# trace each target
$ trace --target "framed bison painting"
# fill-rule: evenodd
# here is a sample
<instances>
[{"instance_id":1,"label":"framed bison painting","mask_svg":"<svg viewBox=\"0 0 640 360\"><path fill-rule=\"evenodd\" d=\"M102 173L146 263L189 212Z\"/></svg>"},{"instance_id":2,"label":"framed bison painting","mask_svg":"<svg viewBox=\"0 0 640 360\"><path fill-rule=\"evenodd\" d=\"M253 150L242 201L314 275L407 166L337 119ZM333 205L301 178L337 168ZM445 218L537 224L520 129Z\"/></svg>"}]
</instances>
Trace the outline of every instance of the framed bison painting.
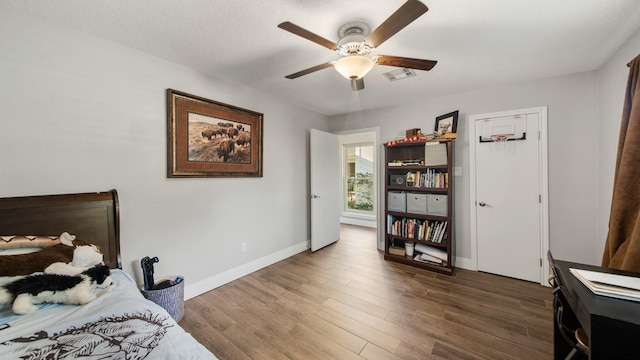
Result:
<instances>
[{"instance_id":1,"label":"framed bison painting","mask_svg":"<svg viewBox=\"0 0 640 360\"><path fill-rule=\"evenodd\" d=\"M263 114L170 89L167 91L168 109L168 150L167 177L262 177L262 164Z\"/></svg>"}]
</instances>

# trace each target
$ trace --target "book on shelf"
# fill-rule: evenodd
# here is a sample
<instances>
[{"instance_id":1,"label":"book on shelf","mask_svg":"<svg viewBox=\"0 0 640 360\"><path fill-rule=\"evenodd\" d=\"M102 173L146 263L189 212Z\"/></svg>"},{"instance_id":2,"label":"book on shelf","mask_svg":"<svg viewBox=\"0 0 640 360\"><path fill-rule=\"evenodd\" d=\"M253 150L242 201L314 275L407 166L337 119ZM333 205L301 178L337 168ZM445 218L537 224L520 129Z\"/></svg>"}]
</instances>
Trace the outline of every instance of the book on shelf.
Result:
<instances>
[{"instance_id":1,"label":"book on shelf","mask_svg":"<svg viewBox=\"0 0 640 360\"><path fill-rule=\"evenodd\" d=\"M445 262L448 260L447 251L443 249L438 248L423 244L419 243L415 245L415 251L421 254L425 254L429 257L436 258L440 260Z\"/></svg>"},{"instance_id":2,"label":"book on shelf","mask_svg":"<svg viewBox=\"0 0 640 360\"><path fill-rule=\"evenodd\" d=\"M408 237L412 239L414 238L414 234L416 231L417 222L419 222L415 219L410 219L408 222L407 230L408 232Z\"/></svg>"},{"instance_id":3,"label":"book on shelf","mask_svg":"<svg viewBox=\"0 0 640 360\"><path fill-rule=\"evenodd\" d=\"M444 266L446 265L446 261L439 259L435 257L432 257L426 254L418 254L413 257L414 261L430 264L440 266Z\"/></svg>"},{"instance_id":4,"label":"book on shelf","mask_svg":"<svg viewBox=\"0 0 640 360\"><path fill-rule=\"evenodd\" d=\"M420 259L426 261L442 264L446 262L446 261L442 259L435 256L430 255L426 253L421 253L420 255Z\"/></svg>"},{"instance_id":5,"label":"book on shelf","mask_svg":"<svg viewBox=\"0 0 640 360\"><path fill-rule=\"evenodd\" d=\"M447 225L447 221L441 221L443 222L439 222L435 233L433 237L430 241L437 243L442 243L443 237L444 233L445 235Z\"/></svg>"},{"instance_id":6,"label":"book on shelf","mask_svg":"<svg viewBox=\"0 0 640 360\"><path fill-rule=\"evenodd\" d=\"M446 233L447 221L433 221L428 230L425 240L436 243L442 243L445 233Z\"/></svg>"},{"instance_id":7,"label":"book on shelf","mask_svg":"<svg viewBox=\"0 0 640 360\"><path fill-rule=\"evenodd\" d=\"M628 276L580 269L570 268L570 272L590 290L595 294L598 295L622 299L640 302L640 277Z\"/></svg>"}]
</instances>

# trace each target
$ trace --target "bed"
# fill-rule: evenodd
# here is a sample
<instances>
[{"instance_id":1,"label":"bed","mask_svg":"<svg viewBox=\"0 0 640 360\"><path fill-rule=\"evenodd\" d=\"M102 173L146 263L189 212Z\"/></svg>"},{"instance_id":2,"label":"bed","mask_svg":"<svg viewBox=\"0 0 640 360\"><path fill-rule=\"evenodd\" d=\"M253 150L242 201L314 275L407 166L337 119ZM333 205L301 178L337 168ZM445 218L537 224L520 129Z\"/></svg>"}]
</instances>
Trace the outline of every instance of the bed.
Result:
<instances>
[{"instance_id":1,"label":"bed","mask_svg":"<svg viewBox=\"0 0 640 360\"><path fill-rule=\"evenodd\" d=\"M14 315L10 305L0 305L0 359L74 359L215 359L214 355L181 328L164 309L143 297L132 277L121 269L118 195L114 189L106 192L0 198L0 235L57 235L67 232L100 247L104 255L104 261L112 270L113 283L109 288L95 290L98 297L88 304L79 306L54 304L42 304L35 313L24 315ZM9 282L14 278L3 276L0 280L0 285Z\"/></svg>"}]
</instances>

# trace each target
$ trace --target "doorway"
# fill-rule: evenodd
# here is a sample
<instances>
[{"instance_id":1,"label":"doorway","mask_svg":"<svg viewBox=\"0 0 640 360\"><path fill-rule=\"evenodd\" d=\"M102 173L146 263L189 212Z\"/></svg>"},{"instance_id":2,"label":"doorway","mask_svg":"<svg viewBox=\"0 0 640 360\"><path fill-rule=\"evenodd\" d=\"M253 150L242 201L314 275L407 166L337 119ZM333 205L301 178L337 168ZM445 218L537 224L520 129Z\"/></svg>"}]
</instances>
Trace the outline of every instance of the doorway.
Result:
<instances>
[{"instance_id":1,"label":"doorway","mask_svg":"<svg viewBox=\"0 0 640 360\"><path fill-rule=\"evenodd\" d=\"M337 132L343 153L342 169L343 177L343 207L340 218L340 223L368 227L374 229L381 229L378 219L381 219L380 210L384 208L380 203L380 168L381 151L380 142L380 132L378 127ZM379 234L377 238L377 248L380 250L384 249L384 235ZM354 195L354 184L361 185L357 190L364 190L362 194ZM367 206L370 201L371 211ZM357 199L358 195L363 197Z\"/></svg>"},{"instance_id":2,"label":"doorway","mask_svg":"<svg viewBox=\"0 0 640 360\"><path fill-rule=\"evenodd\" d=\"M470 147L470 205L472 266L477 270L539 283L546 284L548 261L545 255L548 249L548 186L547 163L547 107L539 107L486 114L474 115L469 117Z\"/></svg>"},{"instance_id":3,"label":"doorway","mask_svg":"<svg viewBox=\"0 0 640 360\"><path fill-rule=\"evenodd\" d=\"M310 178L311 192L310 196L311 206L311 250L315 251L338 240L340 223L371 227L377 234L377 249L384 250L383 235L377 229L385 229L377 224L381 216L377 215L382 207L378 206L380 194L378 174L380 154L379 137L379 128L370 128L334 133L329 133L311 128L310 143ZM345 143L360 144L370 142L373 150L373 157L371 165L373 173L371 180L373 184L373 211L369 214L357 213L349 217L345 215L345 210L348 205L347 186L349 182L347 178L346 166L342 154ZM342 173L343 181L339 181Z\"/></svg>"}]
</instances>

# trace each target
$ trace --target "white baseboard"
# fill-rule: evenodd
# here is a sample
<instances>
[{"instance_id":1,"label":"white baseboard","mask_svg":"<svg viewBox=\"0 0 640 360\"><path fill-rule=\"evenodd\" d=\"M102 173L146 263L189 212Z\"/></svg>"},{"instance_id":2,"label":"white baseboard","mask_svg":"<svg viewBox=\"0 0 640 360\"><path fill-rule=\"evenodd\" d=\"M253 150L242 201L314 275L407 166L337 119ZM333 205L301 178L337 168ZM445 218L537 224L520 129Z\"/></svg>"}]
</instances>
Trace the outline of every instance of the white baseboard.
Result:
<instances>
[{"instance_id":1,"label":"white baseboard","mask_svg":"<svg viewBox=\"0 0 640 360\"><path fill-rule=\"evenodd\" d=\"M456 257L455 262L455 267L457 268L461 268L473 271L477 271L477 269L473 268L472 265L472 261L470 258L466 258Z\"/></svg>"},{"instance_id":2,"label":"white baseboard","mask_svg":"<svg viewBox=\"0 0 640 360\"><path fill-rule=\"evenodd\" d=\"M197 296L256 271L309 249L309 242L307 241L295 245L280 251L229 270L189 285L185 285L184 295L186 300L190 299ZM476 271L478 269L473 269L471 259L457 257L455 261L455 267Z\"/></svg>"},{"instance_id":3,"label":"white baseboard","mask_svg":"<svg viewBox=\"0 0 640 360\"><path fill-rule=\"evenodd\" d=\"M309 249L309 242L306 241L256 260L250 262L197 282L190 285L185 284L184 294L185 300L195 297L253 272Z\"/></svg>"},{"instance_id":4,"label":"white baseboard","mask_svg":"<svg viewBox=\"0 0 640 360\"><path fill-rule=\"evenodd\" d=\"M360 219L356 218L348 217L341 217L340 219L340 223L359 226L374 228L376 228L377 224L375 220Z\"/></svg>"},{"instance_id":5,"label":"white baseboard","mask_svg":"<svg viewBox=\"0 0 640 360\"><path fill-rule=\"evenodd\" d=\"M350 212L341 212L340 223L361 226L375 228L377 227L377 221L375 215L362 214Z\"/></svg>"}]
</instances>

